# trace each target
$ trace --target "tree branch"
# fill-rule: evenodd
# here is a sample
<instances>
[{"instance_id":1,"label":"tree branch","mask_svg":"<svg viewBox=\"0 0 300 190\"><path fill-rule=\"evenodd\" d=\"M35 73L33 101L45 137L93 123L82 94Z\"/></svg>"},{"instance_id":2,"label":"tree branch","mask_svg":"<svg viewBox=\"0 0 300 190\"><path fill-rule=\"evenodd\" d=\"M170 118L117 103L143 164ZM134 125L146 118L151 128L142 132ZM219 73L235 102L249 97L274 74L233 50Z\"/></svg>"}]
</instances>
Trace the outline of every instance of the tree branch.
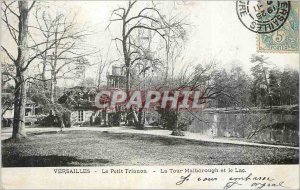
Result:
<instances>
[{"instance_id":1,"label":"tree branch","mask_svg":"<svg viewBox=\"0 0 300 190\"><path fill-rule=\"evenodd\" d=\"M33 2L29 8L28 11L29 13L30 11L33 7L36 2L37 1L33 1Z\"/></svg>"},{"instance_id":2,"label":"tree branch","mask_svg":"<svg viewBox=\"0 0 300 190\"><path fill-rule=\"evenodd\" d=\"M14 65L16 60L15 59L8 51L5 47L1 45L2 49L4 50L7 55L7 56L13 61Z\"/></svg>"}]
</instances>

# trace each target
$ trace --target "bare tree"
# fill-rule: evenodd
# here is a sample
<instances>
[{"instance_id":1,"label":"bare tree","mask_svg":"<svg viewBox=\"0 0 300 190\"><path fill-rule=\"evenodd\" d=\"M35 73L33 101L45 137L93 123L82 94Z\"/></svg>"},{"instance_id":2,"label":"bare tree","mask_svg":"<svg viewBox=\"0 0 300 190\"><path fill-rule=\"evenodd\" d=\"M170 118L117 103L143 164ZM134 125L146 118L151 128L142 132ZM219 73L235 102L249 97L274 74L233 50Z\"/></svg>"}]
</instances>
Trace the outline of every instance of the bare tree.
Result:
<instances>
[{"instance_id":1,"label":"bare tree","mask_svg":"<svg viewBox=\"0 0 300 190\"><path fill-rule=\"evenodd\" d=\"M176 8L177 4L173 4L173 8L169 16L168 14L166 19L165 17L165 23L166 21L168 27L165 30L166 34L165 45L166 54L165 73L165 82L167 82L169 75L171 75L171 79L173 82L174 76L174 65L179 57L181 56L181 50L183 46L184 42L186 38L186 31L184 27L185 26L189 25L186 21L186 17L178 17L178 14L173 15L172 11ZM177 23L177 26L175 28L170 26L174 23Z\"/></svg>"},{"instance_id":2,"label":"bare tree","mask_svg":"<svg viewBox=\"0 0 300 190\"><path fill-rule=\"evenodd\" d=\"M1 72L1 88L2 92L1 103L2 113L1 115L3 119L4 114L10 109L12 109L14 100L14 97L10 94L14 92L14 89L11 88L11 82L14 81L15 77L14 69L14 65L7 61L6 57L2 57Z\"/></svg>"},{"instance_id":3,"label":"bare tree","mask_svg":"<svg viewBox=\"0 0 300 190\"><path fill-rule=\"evenodd\" d=\"M75 17L70 18L69 20L68 15L58 14L54 17L49 13L38 8L34 15L38 26L30 26L39 32L44 38L38 42L35 41L35 44L44 44L45 47L48 47L51 42L55 42L53 48L51 48L39 57L42 61L43 68L42 69L42 79L45 79L45 72L50 71L52 79L51 88L51 92L52 100L56 99L56 95L55 91L56 85L58 79L66 77L67 73L70 73L75 70L78 69L78 65L82 64L86 64L88 61L84 57L92 54L92 52L88 52L83 47L84 38L90 34L84 29L79 28L75 22ZM38 48L34 47L34 51L41 52ZM47 71L47 67L51 68Z\"/></svg>"},{"instance_id":4,"label":"bare tree","mask_svg":"<svg viewBox=\"0 0 300 190\"><path fill-rule=\"evenodd\" d=\"M173 85L171 92L178 91L200 91L200 96L198 100L194 100L194 97L189 97L188 101L192 102L195 101L203 105L203 107L217 99L219 95L220 96L227 97L233 101L236 101L234 96L229 92L236 88L235 84L229 83L223 80L221 73L218 69L215 68L217 63L216 60L212 60L207 64L199 64L194 67L188 66L181 71L178 76L175 77ZM181 128L179 126L180 111L179 106L183 101L184 98L183 95L179 95L178 97L176 109L171 110L174 118L174 125L172 135L179 136L185 135L181 132ZM190 108L186 108L189 113L195 117L192 110ZM202 118L196 118L200 120Z\"/></svg>"},{"instance_id":5,"label":"bare tree","mask_svg":"<svg viewBox=\"0 0 300 190\"><path fill-rule=\"evenodd\" d=\"M142 50L140 46L136 44L134 38L134 34L140 30L149 30L154 32L159 35L162 39L166 40L166 37L168 34L166 29L173 30L178 30L178 28L182 27L182 23L176 20L176 21L169 23L165 21L165 17L158 8L155 4L149 5L144 8L140 9L136 15L134 9L137 1L129 1L127 7L121 7L116 9L112 11L112 16L109 22L120 22L122 27L122 34L121 38L117 37L112 40L114 40L121 43L122 47L122 52L124 59L126 70L126 90L129 91L130 87L130 72L131 68L136 62L141 60L148 59L148 57L140 54L138 50Z\"/></svg>"},{"instance_id":6,"label":"bare tree","mask_svg":"<svg viewBox=\"0 0 300 190\"><path fill-rule=\"evenodd\" d=\"M14 117L12 138L17 138L26 137L25 126L25 114L26 92L26 82L28 78L27 73L29 66L37 59L48 53L50 49L56 49L57 51L52 55L51 59L54 65L60 55L72 49L73 45L69 42L65 44L62 44L63 39L75 39L82 35L77 32L71 36L66 32L68 27L69 28L74 25L68 25L67 22L60 22L62 24L54 23L60 25L58 27L65 26L63 31L56 29L56 33L45 34L48 40L40 42L34 38L35 36L30 35L29 29L40 27L29 26L29 16L36 3L34 0L29 6L29 1L15 1L9 2L3 1L2 6L2 10L4 15L2 19L11 37L11 40L16 44L16 49L8 49L2 45L1 46L3 50L14 66L15 73L14 78L15 83L14 104ZM82 55L76 55L78 52L72 52L75 56L72 57L73 60L78 57L82 57ZM64 60L65 60L67 65L72 61L63 57L59 57ZM59 44L65 48L59 52ZM60 66L56 69L61 70L65 66ZM29 42L34 42L33 45L29 45ZM45 76L40 79L41 80L45 80ZM44 33L48 31L42 29ZM50 28L55 29L54 25ZM53 38L49 38L53 36Z\"/></svg>"},{"instance_id":7,"label":"bare tree","mask_svg":"<svg viewBox=\"0 0 300 190\"><path fill-rule=\"evenodd\" d=\"M98 53L96 65L98 66L97 71L97 86L100 87L102 82L101 79L101 78L103 75L105 70L109 68L111 65L120 61L119 59L110 59L108 55L109 51L107 51L107 55L106 53L105 58L101 53L101 52Z\"/></svg>"},{"instance_id":8,"label":"bare tree","mask_svg":"<svg viewBox=\"0 0 300 190\"><path fill-rule=\"evenodd\" d=\"M145 34L145 31L151 31L157 35L166 42L167 38L166 37L172 33L176 33L182 29L182 21L174 19L173 21L166 22L166 18L159 9L154 3L147 5L143 8L136 7L137 1L129 1L127 7L120 7L113 10L111 15L110 24L113 22L120 22L122 28L121 37L117 37L113 39L116 43L117 49L120 42L122 51L120 51L124 59L126 75L126 90L129 95L131 80L131 73L133 69L137 62L141 62L145 60L157 61L157 59L152 56L149 56L149 50L147 51L139 44L141 36L141 33Z\"/></svg>"},{"instance_id":9,"label":"bare tree","mask_svg":"<svg viewBox=\"0 0 300 190\"><path fill-rule=\"evenodd\" d=\"M7 58L6 57L2 57L1 72L1 79L2 89L7 84L14 80L15 76L13 75L15 75L14 70L14 66L11 62L7 61Z\"/></svg>"},{"instance_id":10,"label":"bare tree","mask_svg":"<svg viewBox=\"0 0 300 190\"><path fill-rule=\"evenodd\" d=\"M2 10L4 14L2 20L5 24L5 25L17 47L17 49L11 52L2 45L1 47L9 58L13 63L15 68L15 79L14 108L14 112L13 129L12 138L16 139L26 136L25 127L25 114L26 92L26 83L25 85L26 77L26 72L28 67L32 62L38 55L33 56L29 58L28 51L28 37L29 33L28 28L28 24L29 14L35 3L35 1L29 6L28 1L19 1L7 2L3 1L2 6ZM18 21L15 24L13 21L13 19ZM17 52L16 56L12 55Z\"/></svg>"},{"instance_id":11,"label":"bare tree","mask_svg":"<svg viewBox=\"0 0 300 190\"><path fill-rule=\"evenodd\" d=\"M91 34L85 29L79 27L75 21L75 16L71 17L70 15L58 14L54 16L47 11L39 7L36 11L34 15L37 26L29 26L43 38L38 41L37 42L32 35L31 38L35 45L42 44L47 50L37 58L42 59L42 69L41 76L42 80L46 81L46 72L50 70L51 82L49 88L44 82L44 89L50 93L50 102L53 108L52 111L61 118L61 112L56 108L60 107L57 104L57 81L60 79L65 79L72 78L69 76L77 72L75 71L84 73L85 67L89 65L89 60L85 57L95 53L94 51L90 51L84 48L84 38ZM41 52L40 48L34 45L33 50L39 53ZM52 48L48 47L54 42ZM61 127L63 127L63 122L61 122Z\"/></svg>"}]
</instances>

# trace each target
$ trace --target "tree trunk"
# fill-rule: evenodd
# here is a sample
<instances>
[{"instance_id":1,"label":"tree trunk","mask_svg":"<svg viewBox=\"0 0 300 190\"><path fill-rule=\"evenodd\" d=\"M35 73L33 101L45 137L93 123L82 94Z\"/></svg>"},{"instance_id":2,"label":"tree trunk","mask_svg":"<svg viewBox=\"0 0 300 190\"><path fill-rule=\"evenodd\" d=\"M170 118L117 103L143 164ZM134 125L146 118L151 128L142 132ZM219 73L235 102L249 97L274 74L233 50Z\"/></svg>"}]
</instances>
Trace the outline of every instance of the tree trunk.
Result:
<instances>
[{"instance_id":1,"label":"tree trunk","mask_svg":"<svg viewBox=\"0 0 300 190\"><path fill-rule=\"evenodd\" d=\"M267 90L267 97L270 109L271 107L272 109L272 101L270 93L270 89L268 80L267 79L267 75L262 63L261 64L262 70L264 75L264 79L266 84Z\"/></svg>"},{"instance_id":2,"label":"tree trunk","mask_svg":"<svg viewBox=\"0 0 300 190\"><path fill-rule=\"evenodd\" d=\"M17 101L15 101L14 106L14 114L13 127L12 138L15 139L19 139L25 137L26 137L25 122L25 111L26 97L26 93L25 82L22 82L22 74L16 74L20 76L18 77L21 82L16 83L15 90L15 97Z\"/></svg>"},{"instance_id":3,"label":"tree trunk","mask_svg":"<svg viewBox=\"0 0 300 190\"><path fill-rule=\"evenodd\" d=\"M184 134L179 127L178 122L179 116L179 112L177 107L175 111L174 109L175 115L175 122L171 135L178 136L184 136Z\"/></svg>"},{"instance_id":4,"label":"tree trunk","mask_svg":"<svg viewBox=\"0 0 300 190\"><path fill-rule=\"evenodd\" d=\"M46 91L47 90L46 75L45 76L46 70L46 65L47 64L43 63L42 76L43 85L43 89Z\"/></svg>"},{"instance_id":5,"label":"tree trunk","mask_svg":"<svg viewBox=\"0 0 300 190\"><path fill-rule=\"evenodd\" d=\"M50 96L50 100L53 105L54 103L54 93L55 89L54 91L55 86L54 81L54 75L52 70L51 75L51 83Z\"/></svg>"},{"instance_id":6,"label":"tree trunk","mask_svg":"<svg viewBox=\"0 0 300 190\"><path fill-rule=\"evenodd\" d=\"M57 101L57 81L56 74L54 74L53 79L53 102L55 107L56 107Z\"/></svg>"},{"instance_id":7,"label":"tree trunk","mask_svg":"<svg viewBox=\"0 0 300 190\"><path fill-rule=\"evenodd\" d=\"M18 139L26 136L25 123L25 115L26 93L26 82L25 84L26 71L24 68L26 64L28 53L28 11L29 13L28 5L28 1L19 1L18 3L20 15L19 18L19 23L18 30L19 28L18 37L18 56L15 63L16 69L16 79L17 79L15 87L15 97L16 101L14 103L14 115L13 126L12 139Z\"/></svg>"},{"instance_id":8,"label":"tree trunk","mask_svg":"<svg viewBox=\"0 0 300 190\"><path fill-rule=\"evenodd\" d=\"M60 119L62 119L61 115L57 109L57 83L56 70L58 55L57 57L58 52L58 48L59 44L57 40L57 29L56 27L55 38L55 48L53 53L54 57L54 62L52 66L51 64L51 80L52 78L51 85L51 102L53 107L52 111L56 117L57 116ZM63 124L61 121L60 124L59 124L62 131L62 128L64 128Z\"/></svg>"},{"instance_id":9,"label":"tree trunk","mask_svg":"<svg viewBox=\"0 0 300 190\"><path fill-rule=\"evenodd\" d=\"M169 60L170 44L170 38L171 37L167 36L168 40L167 38L166 47L166 68L164 82L167 83L169 72ZM168 27L168 34L170 34L170 27Z\"/></svg>"},{"instance_id":10,"label":"tree trunk","mask_svg":"<svg viewBox=\"0 0 300 190\"><path fill-rule=\"evenodd\" d=\"M133 108L132 110L131 108L133 118L134 124L136 127L138 124L138 116Z\"/></svg>"},{"instance_id":11,"label":"tree trunk","mask_svg":"<svg viewBox=\"0 0 300 190\"><path fill-rule=\"evenodd\" d=\"M64 130L62 129L65 128L64 122L63 113L59 113L58 116L59 119L60 131Z\"/></svg>"},{"instance_id":12,"label":"tree trunk","mask_svg":"<svg viewBox=\"0 0 300 190\"><path fill-rule=\"evenodd\" d=\"M46 75L46 71L47 59L47 55L48 55L47 51L45 51L43 59L43 67L42 72L43 88L45 90L47 90ZM46 49L48 49L49 38L47 37L46 45Z\"/></svg>"},{"instance_id":13,"label":"tree trunk","mask_svg":"<svg viewBox=\"0 0 300 190\"><path fill-rule=\"evenodd\" d=\"M107 108L105 107L102 113L102 115L104 122L104 126L108 125L107 124Z\"/></svg>"},{"instance_id":14,"label":"tree trunk","mask_svg":"<svg viewBox=\"0 0 300 190\"><path fill-rule=\"evenodd\" d=\"M145 116L142 108L139 108L138 117L138 126L137 124L138 129L144 129L145 127Z\"/></svg>"},{"instance_id":15,"label":"tree trunk","mask_svg":"<svg viewBox=\"0 0 300 190\"><path fill-rule=\"evenodd\" d=\"M127 97L129 97L130 83L130 73L129 66L126 66L126 89Z\"/></svg>"},{"instance_id":16,"label":"tree trunk","mask_svg":"<svg viewBox=\"0 0 300 190\"><path fill-rule=\"evenodd\" d=\"M125 85L127 97L129 97L130 93L130 64L131 62L127 47L126 29L126 19L124 16L123 20L122 35L122 46L124 59L126 71L126 83ZM129 118L130 113L130 109L128 109L126 115L127 115L126 118ZM130 39L129 42L130 44Z\"/></svg>"}]
</instances>

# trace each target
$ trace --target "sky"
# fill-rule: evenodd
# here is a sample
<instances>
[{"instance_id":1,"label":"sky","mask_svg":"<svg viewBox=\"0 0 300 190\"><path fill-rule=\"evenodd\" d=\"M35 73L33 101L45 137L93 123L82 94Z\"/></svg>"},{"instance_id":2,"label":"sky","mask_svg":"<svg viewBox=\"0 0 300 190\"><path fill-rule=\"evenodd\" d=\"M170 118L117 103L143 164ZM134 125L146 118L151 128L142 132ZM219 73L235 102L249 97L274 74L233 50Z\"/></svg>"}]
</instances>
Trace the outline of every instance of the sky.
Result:
<instances>
[{"instance_id":1,"label":"sky","mask_svg":"<svg viewBox=\"0 0 300 190\"><path fill-rule=\"evenodd\" d=\"M256 53L256 42L257 34L244 27L238 18L236 11L235 1L192 1L187 3L184 5L178 5L176 11L183 15L187 15L187 19L191 26L187 28L188 34L188 39L185 45L183 54L196 62L201 62L213 58L220 60L220 64L226 65L231 62L237 60L241 61L241 65L248 71L251 66L249 59L252 53ZM58 2L65 4L64 7L70 6L71 9L75 10L80 18L81 22L86 22L97 29L99 33L99 35L94 36L92 41L102 49L110 45L110 38L109 32L105 29L108 24L108 20L111 14L111 10L116 8L124 4L124 2L111 2L89 1L85 2L77 1L72 2ZM267 53L266 56L270 57L270 62L280 68L289 67L287 68L299 69L299 55L297 54ZM162 5L164 12L169 6L171 2L163 2L167 5Z\"/></svg>"},{"instance_id":2,"label":"sky","mask_svg":"<svg viewBox=\"0 0 300 190\"><path fill-rule=\"evenodd\" d=\"M174 2L170 1L160 2L161 10L165 13L173 11L178 14L186 16L187 21L189 22L190 26L186 28L187 32L187 39L182 53L185 58L183 62L176 63L177 70L181 69L185 62L195 64L206 62L212 59L217 59L219 67L229 68L231 63L235 63L242 67L248 73L253 65L249 60L251 54L257 53L256 48L256 44L257 34L247 29L240 21L237 15L235 1L192 1L184 3L176 2L176 10L172 10ZM69 13L76 13L76 17L79 25L88 26L96 33L88 37L87 41L91 46L101 50L110 57L114 57L119 56L111 42L111 37L119 34L121 28L116 24L110 27L110 31L106 29L112 10L119 7L127 4L127 2L109 1L53 1L48 5L55 11L60 10ZM299 70L299 53L266 53L265 56L269 57L269 61L272 66L281 69L290 68ZM86 70L86 76L91 76L96 75L94 66ZM143 4L142 1L137 3Z\"/></svg>"}]
</instances>

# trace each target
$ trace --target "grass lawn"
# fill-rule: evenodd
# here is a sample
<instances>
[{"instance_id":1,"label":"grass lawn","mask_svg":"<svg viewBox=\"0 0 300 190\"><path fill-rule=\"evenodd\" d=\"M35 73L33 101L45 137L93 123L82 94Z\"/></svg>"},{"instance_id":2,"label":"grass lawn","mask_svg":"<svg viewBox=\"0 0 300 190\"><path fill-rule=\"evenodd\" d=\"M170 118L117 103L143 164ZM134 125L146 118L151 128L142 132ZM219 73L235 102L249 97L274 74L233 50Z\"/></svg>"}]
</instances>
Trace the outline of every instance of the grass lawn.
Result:
<instances>
[{"instance_id":1,"label":"grass lawn","mask_svg":"<svg viewBox=\"0 0 300 190\"><path fill-rule=\"evenodd\" d=\"M19 142L13 142L9 140L2 141L2 162L4 167L25 167L66 166L92 166L115 165L199 165L215 164L217 165L226 164L298 164L298 150L235 145L205 142L166 137L138 134L127 134L87 131L68 131L63 133L49 132L34 134L30 134L28 139L22 140Z\"/></svg>"}]
</instances>

